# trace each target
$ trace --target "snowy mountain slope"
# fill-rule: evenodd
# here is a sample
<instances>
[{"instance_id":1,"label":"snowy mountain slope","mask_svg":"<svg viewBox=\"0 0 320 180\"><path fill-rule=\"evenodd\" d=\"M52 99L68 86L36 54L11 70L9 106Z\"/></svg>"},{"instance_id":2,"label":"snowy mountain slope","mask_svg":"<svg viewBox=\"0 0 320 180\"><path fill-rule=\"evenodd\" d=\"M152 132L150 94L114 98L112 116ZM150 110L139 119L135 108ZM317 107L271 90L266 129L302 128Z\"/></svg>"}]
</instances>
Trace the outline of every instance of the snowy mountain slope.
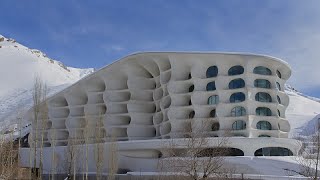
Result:
<instances>
[{"instance_id":1,"label":"snowy mountain slope","mask_svg":"<svg viewBox=\"0 0 320 180\"><path fill-rule=\"evenodd\" d=\"M39 77L45 82L49 89L49 95L59 91L75 82L94 71L92 68L88 69L82 69L67 67L60 62L49 58L47 55L40 51L35 49L30 49L16 42L15 40L6 38L0 35L0 130L14 121L18 111L23 111L31 107L32 103L32 89L35 77Z\"/></svg>"},{"instance_id":2,"label":"snowy mountain slope","mask_svg":"<svg viewBox=\"0 0 320 180\"><path fill-rule=\"evenodd\" d=\"M314 130L314 122L318 114L320 114L320 99L308 96L307 96L297 91L293 88L291 86L287 85L286 87L286 91L289 96L290 100L290 102L286 112L286 117L288 120L291 126L291 130L290 135L292 137L297 135L298 134L302 134L306 135L311 133L313 134L311 130Z\"/></svg>"}]
</instances>

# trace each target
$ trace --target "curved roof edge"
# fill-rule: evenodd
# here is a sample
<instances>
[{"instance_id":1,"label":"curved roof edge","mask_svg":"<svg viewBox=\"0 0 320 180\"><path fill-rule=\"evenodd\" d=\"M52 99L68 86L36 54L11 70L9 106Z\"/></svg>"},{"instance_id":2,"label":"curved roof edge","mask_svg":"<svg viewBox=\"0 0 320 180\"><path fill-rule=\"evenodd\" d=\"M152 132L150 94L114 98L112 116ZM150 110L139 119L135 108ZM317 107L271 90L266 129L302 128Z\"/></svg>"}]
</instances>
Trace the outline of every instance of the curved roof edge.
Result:
<instances>
[{"instance_id":1,"label":"curved roof edge","mask_svg":"<svg viewBox=\"0 0 320 180\"><path fill-rule=\"evenodd\" d=\"M83 81L89 78L95 74L103 70L108 67L121 61L135 56L147 54L216 54L235 55L246 55L251 56L264 57L278 62L281 63L286 66L291 70L291 66L285 61L279 58L278 58L271 56L261 54L257 54L244 52L232 52L212 51L140 51L142 52L137 51L139 52L134 52L128 55L116 60L113 62L104 66L96 71L86 76L62 90L54 94L47 98L47 100L49 100L53 97L57 95L66 91L77 84L81 81Z\"/></svg>"},{"instance_id":2,"label":"curved roof edge","mask_svg":"<svg viewBox=\"0 0 320 180\"><path fill-rule=\"evenodd\" d=\"M274 60L283 64L287 66L291 69L291 66L285 60L272 56L264 54L255 53L245 52L238 52L220 51L136 51L138 52L134 52L120 59L116 60L116 61L127 58L132 56L144 54L151 54L155 53L164 54L168 53L173 54L177 53L178 54L217 54L234 55L246 55L251 56L264 57L268 59Z\"/></svg>"}]
</instances>

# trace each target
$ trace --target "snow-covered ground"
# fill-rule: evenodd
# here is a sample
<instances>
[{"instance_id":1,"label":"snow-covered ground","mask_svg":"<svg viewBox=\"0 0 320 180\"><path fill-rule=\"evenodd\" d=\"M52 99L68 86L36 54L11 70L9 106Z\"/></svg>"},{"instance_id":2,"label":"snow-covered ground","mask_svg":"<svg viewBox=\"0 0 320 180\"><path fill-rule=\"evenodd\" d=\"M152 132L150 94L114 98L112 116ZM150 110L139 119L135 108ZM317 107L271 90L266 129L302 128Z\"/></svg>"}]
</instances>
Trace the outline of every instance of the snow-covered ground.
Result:
<instances>
[{"instance_id":1,"label":"snow-covered ground","mask_svg":"<svg viewBox=\"0 0 320 180\"><path fill-rule=\"evenodd\" d=\"M228 173L232 173L232 177L236 178L240 178L243 173L244 178L253 179L266 179L270 180L279 179L307 179L298 173L300 170L300 166L297 162L297 157L254 157L244 156L242 157L226 157L225 159L224 168L226 168L227 175L230 177L231 175ZM129 172L128 174L136 176L142 175L145 176L159 175L162 173L152 172L147 172L145 173L141 172ZM170 175L170 173L165 173L165 175Z\"/></svg>"},{"instance_id":2,"label":"snow-covered ground","mask_svg":"<svg viewBox=\"0 0 320 180\"><path fill-rule=\"evenodd\" d=\"M51 95L61 90L74 83L83 77L93 72L93 68L85 69L81 69L69 67L58 61L51 59L45 54L39 50L31 49L20 44L13 39L6 38L0 35L0 131L12 124L16 123L17 115L18 115L28 109L32 106L32 88L36 77L40 77L43 82L48 86L49 92L48 94Z\"/></svg>"}]
</instances>

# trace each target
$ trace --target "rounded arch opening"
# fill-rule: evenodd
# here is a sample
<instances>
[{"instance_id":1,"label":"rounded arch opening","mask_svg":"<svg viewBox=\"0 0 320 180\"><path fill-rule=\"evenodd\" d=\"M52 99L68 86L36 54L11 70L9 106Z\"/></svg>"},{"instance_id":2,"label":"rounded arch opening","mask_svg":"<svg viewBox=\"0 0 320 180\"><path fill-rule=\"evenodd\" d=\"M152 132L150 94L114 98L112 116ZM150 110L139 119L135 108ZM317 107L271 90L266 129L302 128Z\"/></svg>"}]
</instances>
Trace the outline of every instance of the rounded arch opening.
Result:
<instances>
[{"instance_id":1,"label":"rounded arch opening","mask_svg":"<svg viewBox=\"0 0 320 180\"><path fill-rule=\"evenodd\" d=\"M207 69L206 73L206 77L208 78L215 77L218 75L218 67L216 66L211 66Z\"/></svg>"},{"instance_id":2,"label":"rounded arch opening","mask_svg":"<svg viewBox=\"0 0 320 180\"><path fill-rule=\"evenodd\" d=\"M256 79L254 82L254 86L258 88L263 88L270 89L271 88L271 84L269 80L263 79Z\"/></svg>"},{"instance_id":3,"label":"rounded arch opening","mask_svg":"<svg viewBox=\"0 0 320 180\"><path fill-rule=\"evenodd\" d=\"M244 93L240 92L236 92L238 93L233 93L230 97L230 103L236 103L245 101L245 97L246 98Z\"/></svg>"},{"instance_id":4,"label":"rounded arch opening","mask_svg":"<svg viewBox=\"0 0 320 180\"><path fill-rule=\"evenodd\" d=\"M194 90L194 85L191 85L189 88L189 92L193 92Z\"/></svg>"},{"instance_id":5,"label":"rounded arch opening","mask_svg":"<svg viewBox=\"0 0 320 180\"><path fill-rule=\"evenodd\" d=\"M246 122L242 120L239 120L235 121L232 125L232 130L241 130L246 129Z\"/></svg>"},{"instance_id":6,"label":"rounded arch opening","mask_svg":"<svg viewBox=\"0 0 320 180\"><path fill-rule=\"evenodd\" d=\"M230 76L239 75L244 73L244 68L242 66L238 65L236 66L231 67L228 71L228 75Z\"/></svg>"},{"instance_id":7,"label":"rounded arch opening","mask_svg":"<svg viewBox=\"0 0 320 180\"><path fill-rule=\"evenodd\" d=\"M210 114L209 114L211 118L215 118L216 116L216 109L214 109L210 111Z\"/></svg>"},{"instance_id":8,"label":"rounded arch opening","mask_svg":"<svg viewBox=\"0 0 320 180\"><path fill-rule=\"evenodd\" d=\"M270 94L269 94L265 92L258 92L257 94L256 92L255 99L256 101L263 102L272 102L272 98L271 98Z\"/></svg>"},{"instance_id":9,"label":"rounded arch opening","mask_svg":"<svg viewBox=\"0 0 320 180\"><path fill-rule=\"evenodd\" d=\"M211 127L212 131L218 131L220 129L220 125L219 122L214 122Z\"/></svg>"},{"instance_id":10,"label":"rounded arch opening","mask_svg":"<svg viewBox=\"0 0 320 180\"><path fill-rule=\"evenodd\" d=\"M279 104L282 104L281 99L277 94L277 100Z\"/></svg>"},{"instance_id":11,"label":"rounded arch opening","mask_svg":"<svg viewBox=\"0 0 320 180\"><path fill-rule=\"evenodd\" d=\"M203 149L196 153L195 157L209 157L226 156L244 156L244 152L242 150L235 148L229 148L218 147L214 148L211 148Z\"/></svg>"},{"instance_id":12,"label":"rounded arch opening","mask_svg":"<svg viewBox=\"0 0 320 180\"><path fill-rule=\"evenodd\" d=\"M272 75L272 73L270 69L266 67L262 66L258 66L254 68L253 72L254 74L267 75Z\"/></svg>"},{"instance_id":13,"label":"rounded arch opening","mask_svg":"<svg viewBox=\"0 0 320 180\"><path fill-rule=\"evenodd\" d=\"M292 151L286 148L280 147L263 147L265 148L261 148L255 151L254 155L257 156L293 156L293 155Z\"/></svg>"},{"instance_id":14,"label":"rounded arch opening","mask_svg":"<svg viewBox=\"0 0 320 180\"><path fill-rule=\"evenodd\" d=\"M219 103L219 96L217 95L213 95L209 97L208 100L208 105L215 105Z\"/></svg>"},{"instance_id":15,"label":"rounded arch opening","mask_svg":"<svg viewBox=\"0 0 320 180\"><path fill-rule=\"evenodd\" d=\"M206 87L206 90L209 91L215 91L216 90L216 86L214 81L210 82L209 82Z\"/></svg>"},{"instance_id":16,"label":"rounded arch opening","mask_svg":"<svg viewBox=\"0 0 320 180\"><path fill-rule=\"evenodd\" d=\"M231 111L231 115L232 117L245 116L246 114L246 109L244 107L238 106L236 107L234 107Z\"/></svg>"},{"instance_id":17,"label":"rounded arch opening","mask_svg":"<svg viewBox=\"0 0 320 180\"><path fill-rule=\"evenodd\" d=\"M269 108L265 107L260 107L256 108L256 115L259 116L272 116L272 112Z\"/></svg>"},{"instance_id":18,"label":"rounded arch opening","mask_svg":"<svg viewBox=\"0 0 320 180\"><path fill-rule=\"evenodd\" d=\"M282 75L280 71L278 69L276 72L277 75L281 80L282 76Z\"/></svg>"},{"instance_id":19,"label":"rounded arch opening","mask_svg":"<svg viewBox=\"0 0 320 180\"><path fill-rule=\"evenodd\" d=\"M266 121L260 121L256 124L256 128L262 130L272 130L272 126L270 122Z\"/></svg>"},{"instance_id":20,"label":"rounded arch opening","mask_svg":"<svg viewBox=\"0 0 320 180\"><path fill-rule=\"evenodd\" d=\"M245 87L245 81L241 78L237 78L239 79L235 79L231 81L230 81L229 85L229 89L236 89Z\"/></svg>"},{"instance_id":21,"label":"rounded arch opening","mask_svg":"<svg viewBox=\"0 0 320 180\"><path fill-rule=\"evenodd\" d=\"M192 111L190 112L188 117L190 118L188 119L193 119L195 115L195 111Z\"/></svg>"}]
</instances>

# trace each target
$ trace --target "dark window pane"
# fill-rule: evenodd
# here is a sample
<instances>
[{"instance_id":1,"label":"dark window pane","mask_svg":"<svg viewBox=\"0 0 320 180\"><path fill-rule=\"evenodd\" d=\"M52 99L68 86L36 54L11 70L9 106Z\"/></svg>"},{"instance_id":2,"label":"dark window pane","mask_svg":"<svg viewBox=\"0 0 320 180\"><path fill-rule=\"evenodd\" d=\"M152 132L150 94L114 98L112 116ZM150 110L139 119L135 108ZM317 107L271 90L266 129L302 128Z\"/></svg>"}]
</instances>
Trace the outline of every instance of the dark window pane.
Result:
<instances>
[{"instance_id":1,"label":"dark window pane","mask_svg":"<svg viewBox=\"0 0 320 180\"><path fill-rule=\"evenodd\" d=\"M191 85L189 88L189 92L193 92L194 90L194 85Z\"/></svg>"},{"instance_id":2,"label":"dark window pane","mask_svg":"<svg viewBox=\"0 0 320 180\"><path fill-rule=\"evenodd\" d=\"M218 131L220 127L219 123L217 122L216 122L212 124L212 131Z\"/></svg>"},{"instance_id":3,"label":"dark window pane","mask_svg":"<svg viewBox=\"0 0 320 180\"><path fill-rule=\"evenodd\" d=\"M239 75L244 73L244 68L241 66L234 66L230 68L228 72L228 75L232 76L233 75Z\"/></svg>"},{"instance_id":4,"label":"dark window pane","mask_svg":"<svg viewBox=\"0 0 320 180\"><path fill-rule=\"evenodd\" d=\"M268 93L262 92L258 92L255 96L255 100L261 102L272 102L272 98L271 97Z\"/></svg>"},{"instance_id":5,"label":"dark window pane","mask_svg":"<svg viewBox=\"0 0 320 180\"><path fill-rule=\"evenodd\" d=\"M256 79L254 82L254 86L258 88L265 88L270 89L271 88L271 84L270 81L263 79Z\"/></svg>"},{"instance_id":6,"label":"dark window pane","mask_svg":"<svg viewBox=\"0 0 320 180\"><path fill-rule=\"evenodd\" d=\"M241 120L239 120L235 121L232 125L232 129L235 130L242 130L246 128L246 122L245 122Z\"/></svg>"},{"instance_id":7,"label":"dark window pane","mask_svg":"<svg viewBox=\"0 0 320 180\"><path fill-rule=\"evenodd\" d=\"M279 96L277 96L278 103L281 104L281 100Z\"/></svg>"},{"instance_id":8,"label":"dark window pane","mask_svg":"<svg viewBox=\"0 0 320 180\"><path fill-rule=\"evenodd\" d=\"M261 66L257 66L259 67L254 68L253 73L257 74L266 75L272 75L271 70L268 68Z\"/></svg>"},{"instance_id":9,"label":"dark window pane","mask_svg":"<svg viewBox=\"0 0 320 180\"><path fill-rule=\"evenodd\" d=\"M214 108L210 113L210 117L216 117L216 110Z\"/></svg>"},{"instance_id":10,"label":"dark window pane","mask_svg":"<svg viewBox=\"0 0 320 180\"><path fill-rule=\"evenodd\" d=\"M276 72L278 77L281 79L282 77L282 75L278 69L277 72Z\"/></svg>"},{"instance_id":11,"label":"dark window pane","mask_svg":"<svg viewBox=\"0 0 320 180\"><path fill-rule=\"evenodd\" d=\"M266 148L261 148L257 150L256 151L254 154L256 156L293 156L293 155L292 151L286 148L280 147L264 147Z\"/></svg>"},{"instance_id":12,"label":"dark window pane","mask_svg":"<svg viewBox=\"0 0 320 180\"><path fill-rule=\"evenodd\" d=\"M206 77L208 78L215 77L218 75L218 70L217 66L212 66L208 68L206 73Z\"/></svg>"},{"instance_id":13,"label":"dark window pane","mask_svg":"<svg viewBox=\"0 0 320 180\"><path fill-rule=\"evenodd\" d=\"M194 118L195 114L194 110L193 112L192 110L189 114L189 119L190 119Z\"/></svg>"},{"instance_id":14,"label":"dark window pane","mask_svg":"<svg viewBox=\"0 0 320 180\"><path fill-rule=\"evenodd\" d=\"M272 113L270 109L265 107L258 107L256 110L256 115L261 116L272 116Z\"/></svg>"},{"instance_id":15,"label":"dark window pane","mask_svg":"<svg viewBox=\"0 0 320 180\"><path fill-rule=\"evenodd\" d=\"M258 128L256 129L267 130L271 130L272 128L272 127L270 123L271 122L265 121L259 121L256 126Z\"/></svg>"},{"instance_id":16,"label":"dark window pane","mask_svg":"<svg viewBox=\"0 0 320 180\"><path fill-rule=\"evenodd\" d=\"M229 89L234 89L241 88L245 87L245 81L243 79L239 78L240 79L235 79L230 82L229 85Z\"/></svg>"},{"instance_id":17,"label":"dark window pane","mask_svg":"<svg viewBox=\"0 0 320 180\"><path fill-rule=\"evenodd\" d=\"M218 104L219 102L219 97L216 95L212 95L214 96L210 96L208 99L208 104L211 105Z\"/></svg>"},{"instance_id":18,"label":"dark window pane","mask_svg":"<svg viewBox=\"0 0 320 180\"><path fill-rule=\"evenodd\" d=\"M241 102L245 101L245 94L241 92L237 92L239 93L235 93L230 96L230 102L233 103Z\"/></svg>"},{"instance_id":19,"label":"dark window pane","mask_svg":"<svg viewBox=\"0 0 320 180\"><path fill-rule=\"evenodd\" d=\"M215 82L209 82L207 85L206 90L208 91L212 91L216 90Z\"/></svg>"},{"instance_id":20,"label":"dark window pane","mask_svg":"<svg viewBox=\"0 0 320 180\"><path fill-rule=\"evenodd\" d=\"M234 108L231 110L231 116L235 117L240 116L245 116L246 115L246 111L244 107L238 106Z\"/></svg>"},{"instance_id":21,"label":"dark window pane","mask_svg":"<svg viewBox=\"0 0 320 180\"><path fill-rule=\"evenodd\" d=\"M260 135L257 137L270 137L272 136L266 135Z\"/></svg>"}]
</instances>

